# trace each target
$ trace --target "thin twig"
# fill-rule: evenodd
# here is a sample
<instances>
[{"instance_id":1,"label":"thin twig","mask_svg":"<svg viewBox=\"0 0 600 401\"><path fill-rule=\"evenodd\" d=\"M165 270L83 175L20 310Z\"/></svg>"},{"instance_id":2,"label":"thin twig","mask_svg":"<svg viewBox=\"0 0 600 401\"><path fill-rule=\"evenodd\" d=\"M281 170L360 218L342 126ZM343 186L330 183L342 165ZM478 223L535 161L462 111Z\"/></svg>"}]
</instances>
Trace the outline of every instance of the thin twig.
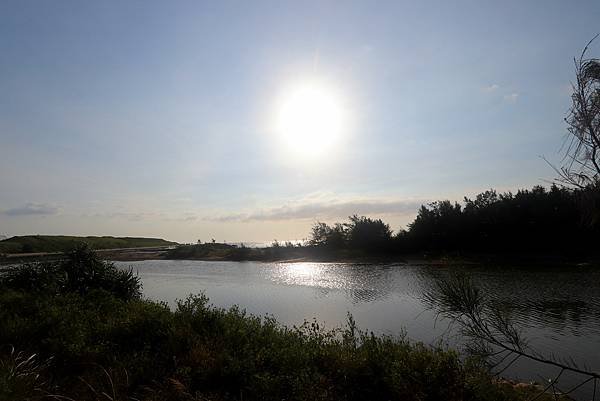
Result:
<instances>
[{"instance_id":1,"label":"thin twig","mask_svg":"<svg viewBox=\"0 0 600 401\"><path fill-rule=\"evenodd\" d=\"M549 384L535 397L527 401L534 401L536 400L546 393L548 389L552 386L554 382L558 381L558 380L564 371L564 369L561 369L561 370L557 376L553 379L549 379Z\"/></svg>"}]
</instances>

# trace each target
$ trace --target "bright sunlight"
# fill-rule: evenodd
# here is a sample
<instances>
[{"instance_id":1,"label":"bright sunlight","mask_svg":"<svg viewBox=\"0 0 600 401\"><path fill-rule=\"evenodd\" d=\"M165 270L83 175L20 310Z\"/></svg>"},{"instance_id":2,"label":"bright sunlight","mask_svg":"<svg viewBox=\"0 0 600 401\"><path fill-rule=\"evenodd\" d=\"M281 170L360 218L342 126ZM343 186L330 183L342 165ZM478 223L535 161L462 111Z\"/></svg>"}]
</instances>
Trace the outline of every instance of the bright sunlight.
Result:
<instances>
[{"instance_id":1,"label":"bright sunlight","mask_svg":"<svg viewBox=\"0 0 600 401\"><path fill-rule=\"evenodd\" d=\"M291 87L284 93L278 106L276 118L276 131L291 152L301 157L310 158L318 155L331 148L338 140L342 132L344 119L340 102L334 91L322 84L315 82L306 82Z\"/></svg>"}]
</instances>

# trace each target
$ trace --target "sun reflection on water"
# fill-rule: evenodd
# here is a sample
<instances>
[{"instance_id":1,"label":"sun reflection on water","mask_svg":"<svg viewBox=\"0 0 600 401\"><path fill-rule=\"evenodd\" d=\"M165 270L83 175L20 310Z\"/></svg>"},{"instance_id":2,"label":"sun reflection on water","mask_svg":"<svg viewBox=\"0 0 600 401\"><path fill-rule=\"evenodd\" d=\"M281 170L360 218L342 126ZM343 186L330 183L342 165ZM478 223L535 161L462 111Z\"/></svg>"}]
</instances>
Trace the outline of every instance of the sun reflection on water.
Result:
<instances>
[{"instance_id":1,"label":"sun reflection on water","mask_svg":"<svg viewBox=\"0 0 600 401\"><path fill-rule=\"evenodd\" d=\"M273 268L268 270L267 277L270 281L291 286L297 286L310 287L318 291L321 295L342 290L352 301L357 303L370 302L383 299L391 294L391 288L399 283L390 280L390 270L384 266L372 266L366 267L344 263L318 263L297 262L293 263L282 263L272 264Z\"/></svg>"},{"instance_id":2,"label":"sun reflection on water","mask_svg":"<svg viewBox=\"0 0 600 401\"><path fill-rule=\"evenodd\" d=\"M352 274L352 270L347 265L338 263L315 263L303 262L301 263L284 263L278 264L276 269L274 269L270 278L273 281L289 285L307 286L312 287L330 290L351 290L355 288L361 288L369 284L359 277Z\"/></svg>"},{"instance_id":3,"label":"sun reflection on water","mask_svg":"<svg viewBox=\"0 0 600 401\"><path fill-rule=\"evenodd\" d=\"M285 263L279 264L275 274L272 278L274 281L290 285L295 285L315 287L325 289L345 289L350 283L345 278L343 265L332 263L310 263L305 262L301 263Z\"/></svg>"},{"instance_id":4,"label":"sun reflection on water","mask_svg":"<svg viewBox=\"0 0 600 401\"><path fill-rule=\"evenodd\" d=\"M286 264L280 264L278 274L280 281L281 281L289 285L321 286L321 282L323 277L323 268L322 264L312 263L290 263Z\"/></svg>"}]
</instances>

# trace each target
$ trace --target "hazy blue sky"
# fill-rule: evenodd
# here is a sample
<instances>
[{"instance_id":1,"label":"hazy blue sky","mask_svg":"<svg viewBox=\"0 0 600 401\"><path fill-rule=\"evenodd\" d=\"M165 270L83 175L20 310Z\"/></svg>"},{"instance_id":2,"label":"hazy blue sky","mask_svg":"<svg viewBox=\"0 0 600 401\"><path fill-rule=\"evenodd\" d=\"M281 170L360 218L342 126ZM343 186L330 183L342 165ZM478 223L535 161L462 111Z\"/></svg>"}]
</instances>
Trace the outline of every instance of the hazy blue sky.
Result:
<instances>
[{"instance_id":1,"label":"hazy blue sky","mask_svg":"<svg viewBox=\"0 0 600 401\"><path fill-rule=\"evenodd\" d=\"M98 1L1 1L0 11L0 234L85 234L158 236L180 241L207 240L281 240L305 237L314 220L333 221L354 213L384 217L396 230L411 220L420 202L442 198L457 199L492 187L507 191L542 183L554 174L539 156L558 162L565 130L564 117L570 103L569 81L573 78L573 58L600 29L600 1L299 1L295 2L225 1L204 2ZM324 83L334 94L345 115L341 136L333 147L315 157L302 157L284 146L272 128L273 117L286 88L308 79ZM600 57L600 41L589 54Z\"/></svg>"}]
</instances>

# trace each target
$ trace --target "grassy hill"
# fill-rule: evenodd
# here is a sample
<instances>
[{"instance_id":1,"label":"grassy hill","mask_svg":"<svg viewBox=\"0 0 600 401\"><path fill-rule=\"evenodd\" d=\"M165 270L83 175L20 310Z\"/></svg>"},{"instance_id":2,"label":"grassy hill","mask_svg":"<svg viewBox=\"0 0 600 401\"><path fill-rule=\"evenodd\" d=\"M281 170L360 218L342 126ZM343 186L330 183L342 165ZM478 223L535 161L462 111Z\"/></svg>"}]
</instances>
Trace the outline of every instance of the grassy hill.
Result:
<instances>
[{"instance_id":1,"label":"grassy hill","mask_svg":"<svg viewBox=\"0 0 600 401\"><path fill-rule=\"evenodd\" d=\"M137 248L138 247L150 247L175 245L176 243L157 238L116 237L108 236L96 237L98 236L86 236L88 237L75 236L29 235L31 236L16 236L0 241L0 253L23 253L46 252L64 252L69 250L79 243L84 242L90 245L91 249Z\"/></svg>"}]
</instances>

